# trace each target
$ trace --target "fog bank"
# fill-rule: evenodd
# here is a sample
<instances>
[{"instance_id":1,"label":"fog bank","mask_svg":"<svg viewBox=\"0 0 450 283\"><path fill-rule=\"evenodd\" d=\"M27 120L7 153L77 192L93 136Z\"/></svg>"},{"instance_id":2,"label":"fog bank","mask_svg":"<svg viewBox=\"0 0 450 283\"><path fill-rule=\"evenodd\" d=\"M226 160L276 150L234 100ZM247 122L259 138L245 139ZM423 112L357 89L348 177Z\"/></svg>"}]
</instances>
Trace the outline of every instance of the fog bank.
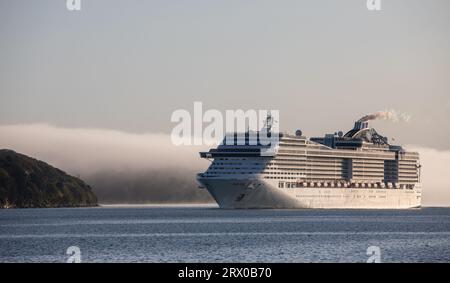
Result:
<instances>
[{"instance_id":1,"label":"fog bank","mask_svg":"<svg viewBox=\"0 0 450 283\"><path fill-rule=\"evenodd\" d=\"M62 128L44 124L28 124L26 125L8 125L0 126L0 148L8 148L44 161L86 181L91 186L98 197L100 203L146 203L191 202L209 202L213 201L206 191L198 189L195 179L195 174L206 169L209 162L200 158L198 152L203 148L198 146L173 146L169 136L156 134L131 134L118 131L102 129L70 128Z\"/></svg>"},{"instance_id":2,"label":"fog bank","mask_svg":"<svg viewBox=\"0 0 450 283\"><path fill-rule=\"evenodd\" d=\"M6 125L0 126L0 148L7 148L40 159L73 175L78 176L92 186L101 203L137 203L204 202L213 201L206 191L198 189L195 180L195 174L206 169L210 162L199 158L198 152L208 148L196 146L173 146L169 135L155 134L134 134L104 129L64 128L43 124L28 124L26 125ZM443 151L417 146L406 146L408 150L418 151L421 155L423 190L423 206L450 206L450 151Z\"/></svg>"}]
</instances>

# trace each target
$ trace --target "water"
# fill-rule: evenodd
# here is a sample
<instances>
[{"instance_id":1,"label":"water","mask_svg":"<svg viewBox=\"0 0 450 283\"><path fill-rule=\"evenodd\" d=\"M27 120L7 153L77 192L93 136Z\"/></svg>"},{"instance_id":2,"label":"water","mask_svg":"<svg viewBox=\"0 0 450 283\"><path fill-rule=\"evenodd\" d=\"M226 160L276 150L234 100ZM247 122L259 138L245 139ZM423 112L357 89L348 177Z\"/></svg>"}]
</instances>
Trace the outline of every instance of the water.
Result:
<instances>
[{"instance_id":1,"label":"water","mask_svg":"<svg viewBox=\"0 0 450 283\"><path fill-rule=\"evenodd\" d=\"M114 207L0 210L0 262L65 262L68 258L66 251L69 246L80 247L82 262L364 262L370 257L366 254L368 246L379 246L381 253L381 262L450 262L450 208L427 208L408 210L230 210L222 210L212 206L148 206L144 207Z\"/></svg>"}]
</instances>

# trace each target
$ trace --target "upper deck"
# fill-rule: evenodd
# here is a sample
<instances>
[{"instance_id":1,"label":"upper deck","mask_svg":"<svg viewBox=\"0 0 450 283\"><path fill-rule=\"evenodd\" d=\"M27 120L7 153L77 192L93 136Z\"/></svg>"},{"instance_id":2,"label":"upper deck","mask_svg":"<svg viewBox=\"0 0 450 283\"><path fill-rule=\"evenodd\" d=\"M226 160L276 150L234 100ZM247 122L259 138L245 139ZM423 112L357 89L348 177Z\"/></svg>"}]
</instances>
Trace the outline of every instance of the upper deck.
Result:
<instances>
[{"instance_id":1,"label":"upper deck","mask_svg":"<svg viewBox=\"0 0 450 283\"><path fill-rule=\"evenodd\" d=\"M309 139L297 131L296 135L282 133L276 134L278 138L275 145L271 145L275 149L272 155L261 154L271 146L261 142L258 132L240 134L233 134L216 148L200 153L201 158L213 159L213 162L207 172L206 177L210 174L215 176L223 174L260 174L269 179L295 180L299 182L311 182L355 184L361 183L368 184L376 184L380 187L390 184L402 184L410 187L420 181L420 166L418 153L405 151L401 146L389 144L387 139L365 124L357 125L345 135L337 133ZM362 126L359 130L357 126Z\"/></svg>"}]
</instances>

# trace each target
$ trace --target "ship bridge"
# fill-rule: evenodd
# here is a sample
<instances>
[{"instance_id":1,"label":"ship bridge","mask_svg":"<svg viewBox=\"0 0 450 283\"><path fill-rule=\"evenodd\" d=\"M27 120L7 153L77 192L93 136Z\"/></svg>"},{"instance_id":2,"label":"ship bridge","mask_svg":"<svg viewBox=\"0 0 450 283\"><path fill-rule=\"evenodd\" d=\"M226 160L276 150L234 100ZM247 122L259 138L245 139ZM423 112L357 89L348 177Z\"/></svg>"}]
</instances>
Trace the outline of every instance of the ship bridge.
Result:
<instances>
[{"instance_id":1,"label":"ship bridge","mask_svg":"<svg viewBox=\"0 0 450 283\"><path fill-rule=\"evenodd\" d=\"M211 149L206 152L200 152L200 157L210 159L208 158L227 157L257 157L266 156L269 149L273 148L270 143L272 135L274 135L277 133L271 133L251 132L247 132L243 134L235 133L227 134L220 145L216 148ZM283 137L283 133L278 133L278 141Z\"/></svg>"}]
</instances>

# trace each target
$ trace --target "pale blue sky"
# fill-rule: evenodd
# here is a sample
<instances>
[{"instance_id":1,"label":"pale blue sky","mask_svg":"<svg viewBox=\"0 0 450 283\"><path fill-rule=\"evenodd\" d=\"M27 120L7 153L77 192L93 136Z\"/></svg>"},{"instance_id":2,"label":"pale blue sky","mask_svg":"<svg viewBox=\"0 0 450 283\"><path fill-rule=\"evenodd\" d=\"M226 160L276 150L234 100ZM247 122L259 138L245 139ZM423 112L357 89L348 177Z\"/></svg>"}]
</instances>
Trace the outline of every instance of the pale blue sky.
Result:
<instances>
[{"instance_id":1,"label":"pale blue sky","mask_svg":"<svg viewBox=\"0 0 450 283\"><path fill-rule=\"evenodd\" d=\"M450 150L450 0L382 0L382 12L367 11L365 0L318 0L312 1L288 0L182 0L140 1L82 0L82 11L67 12L64 0L33 1L19 0L0 0L0 124L47 123L64 127L90 127L115 129L130 132L170 132L173 126L170 122L170 113L179 108L192 110L193 101L202 101L205 108L228 109L279 109L281 129L292 131L300 127L307 136L348 129L358 117L368 113L391 108L413 115L409 123L390 124L386 122L375 123L381 133L396 137L400 142Z\"/></svg>"}]
</instances>

